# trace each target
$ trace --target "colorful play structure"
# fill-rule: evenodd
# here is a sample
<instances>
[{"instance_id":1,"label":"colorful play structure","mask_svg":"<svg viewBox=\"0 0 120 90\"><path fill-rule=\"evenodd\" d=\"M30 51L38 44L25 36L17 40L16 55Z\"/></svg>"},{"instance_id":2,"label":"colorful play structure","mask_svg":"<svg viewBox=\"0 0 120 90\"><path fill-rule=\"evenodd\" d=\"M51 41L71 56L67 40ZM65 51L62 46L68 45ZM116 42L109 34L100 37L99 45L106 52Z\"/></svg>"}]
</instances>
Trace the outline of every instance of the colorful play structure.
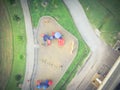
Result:
<instances>
[{"instance_id":1,"label":"colorful play structure","mask_svg":"<svg viewBox=\"0 0 120 90\"><path fill-rule=\"evenodd\" d=\"M43 38L44 43L48 42L47 43L47 45L51 45L51 40L56 39L58 40L58 44L59 46L63 46L64 44L64 40L61 33L59 32L52 32L52 35L51 36L47 34L43 34L41 35Z\"/></svg>"},{"instance_id":2,"label":"colorful play structure","mask_svg":"<svg viewBox=\"0 0 120 90\"><path fill-rule=\"evenodd\" d=\"M43 89L45 90L54 83L53 82L52 80L47 80L43 82L39 80L37 80L36 85L37 89Z\"/></svg>"}]
</instances>

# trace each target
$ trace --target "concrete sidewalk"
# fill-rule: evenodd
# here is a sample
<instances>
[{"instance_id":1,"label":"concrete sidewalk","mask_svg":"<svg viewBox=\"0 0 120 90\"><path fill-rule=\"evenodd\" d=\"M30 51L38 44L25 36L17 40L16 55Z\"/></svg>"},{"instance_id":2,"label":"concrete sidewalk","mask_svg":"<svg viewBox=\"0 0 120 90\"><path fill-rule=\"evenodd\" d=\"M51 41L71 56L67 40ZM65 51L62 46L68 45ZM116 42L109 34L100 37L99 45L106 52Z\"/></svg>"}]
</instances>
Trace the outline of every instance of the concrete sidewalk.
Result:
<instances>
[{"instance_id":1,"label":"concrete sidewalk","mask_svg":"<svg viewBox=\"0 0 120 90\"><path fill-rule=\"evenodd\" d=\"M34 40L32 27L31 18L29 11L28 4L27 5L27 0L21 0L21 3L23 11L25 23L26 31L27 40L27 44L26 49L27 47L26 52L26 70L23 84L22 89L23 90L30 90L30 88L31 76L33 72L34 58Z\"/></svg>"},{"instance_id":2,"label":"concrete sidewalk","mask_svg":"<svg viewBox=\"0 0 120 90\"><path fill-rule=\"evenodd\" d=\"M99 39L91 26L91 24L90 24L88 19L81 5L78 0L73 0L75 1L71 0L63 0L67 7L74 21L74 22L80 33L83 38L92 51L93 51L102 43L100 39Z\"/></svg>"}]
</instances>

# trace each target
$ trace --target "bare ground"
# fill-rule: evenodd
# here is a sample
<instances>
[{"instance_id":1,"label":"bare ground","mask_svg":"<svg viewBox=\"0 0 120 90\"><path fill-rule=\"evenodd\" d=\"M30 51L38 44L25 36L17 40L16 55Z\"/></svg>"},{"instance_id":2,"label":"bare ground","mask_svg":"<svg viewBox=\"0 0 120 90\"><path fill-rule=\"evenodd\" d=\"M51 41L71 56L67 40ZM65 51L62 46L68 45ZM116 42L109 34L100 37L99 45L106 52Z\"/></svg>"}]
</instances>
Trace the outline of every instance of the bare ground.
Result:
<instances>
[{"instance_id":1,"label":"bare ground","mask_svg":"<svg viewBox=\"0 0 120 90\"><path fill-rule=\"evenodd\" d=\"M68 32L62 27L52 18L48 16L45 16L41 18L38 26L38 34L39 50L38 62L37 73L35 79L34 83L35 82L37 81L35 80L44 80L49 79L53 80L53 85L48 88L48 90L52 90L63 75L74 58L76 56L78 47L78 41L73 35ZM47 46L45 46L41 43L43 43L43 38L42 40L41 34L46 33L50 35L51 35L52 32L55 32L58 31L61 33L62 33L64 40L65 38L65 42L64 46L60 46L58 45L58 41L56 40L52 40L51 45Z\"/></svg>"},{"instance_id":2,"label":"bare ground","mask_svg":"<svg viewBox=\"0 0 120 90\"><path fill-rule=\"evenodd\" d=\"M10 76L12 61L12 55L13 57L12 48L12 32L9 22L9 18L8 18L5 6L3 0L0 0L0 17L1 15L0 20L0 90L5 90L5 87L8 81L9 76Z\"/></svg>"}]
</instances>

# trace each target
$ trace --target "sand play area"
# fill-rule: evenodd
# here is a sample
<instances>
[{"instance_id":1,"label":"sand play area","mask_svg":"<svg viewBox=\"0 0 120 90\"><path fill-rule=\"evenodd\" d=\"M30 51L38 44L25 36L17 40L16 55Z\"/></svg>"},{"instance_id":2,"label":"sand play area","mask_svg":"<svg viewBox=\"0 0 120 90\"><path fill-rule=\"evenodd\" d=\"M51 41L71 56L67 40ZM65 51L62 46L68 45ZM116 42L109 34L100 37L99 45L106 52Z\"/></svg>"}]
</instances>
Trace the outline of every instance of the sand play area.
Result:
<instances>
[{"instance_id":1,"label":"sand play area","mask_svg":"<svg viewBox=\"0 0 120 90\"><path fill-rule=\"evenodd\" d=\"M37 71L35 76L35 80L34 82L38 81L36 80L41 80L45 81L46 79L51 80L53 81L53 85L52 85L46 90L52 90L59 81L61 77L62 77L69 66L71 64L77 53L78 47L78 42L77 38L76 38L70 33L57 23L56 20L51 17L47 16L45 16L40 19L39 24L37 30L38 28L38 35L37 37L39 45L38 62ZM43 40L43 34L46 34L51 36L53 32L60 32L62 35L63 40L64 38L64 45L60 46L58 43L58 39L52 39L50 45L46 44L48 43ZM34 90L38 90L37 88ZM40 90L42 90L41 88Z\"/></svg>"}]
</instances>

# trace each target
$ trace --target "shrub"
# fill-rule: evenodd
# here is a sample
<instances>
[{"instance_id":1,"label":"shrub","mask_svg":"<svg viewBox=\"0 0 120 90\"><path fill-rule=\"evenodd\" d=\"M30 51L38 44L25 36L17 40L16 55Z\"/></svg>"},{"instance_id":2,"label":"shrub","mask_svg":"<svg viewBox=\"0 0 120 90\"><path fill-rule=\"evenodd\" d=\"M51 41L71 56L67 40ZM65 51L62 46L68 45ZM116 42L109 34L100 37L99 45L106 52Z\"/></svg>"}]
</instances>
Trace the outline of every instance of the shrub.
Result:
<instances>
[{"instance_id":1,"label":"shrub","mask_svg":"<svg viewBox=\"0 0 120 90\"><path fill-rule=\"evenodd\" d=\"M11 5L15 4L16 3L15 0L9 0Z\"/></svg>"},{"instance_id":2,"label":"shrub","mask_svg":"<svg viewBox=\"0 0 120 90\"><path fill-rule=\"evenodd\" d=\"M18 74L15 76L15 80L18 81L20 81L22 77L22 75Z\"/></svg>"}]
</instances>

